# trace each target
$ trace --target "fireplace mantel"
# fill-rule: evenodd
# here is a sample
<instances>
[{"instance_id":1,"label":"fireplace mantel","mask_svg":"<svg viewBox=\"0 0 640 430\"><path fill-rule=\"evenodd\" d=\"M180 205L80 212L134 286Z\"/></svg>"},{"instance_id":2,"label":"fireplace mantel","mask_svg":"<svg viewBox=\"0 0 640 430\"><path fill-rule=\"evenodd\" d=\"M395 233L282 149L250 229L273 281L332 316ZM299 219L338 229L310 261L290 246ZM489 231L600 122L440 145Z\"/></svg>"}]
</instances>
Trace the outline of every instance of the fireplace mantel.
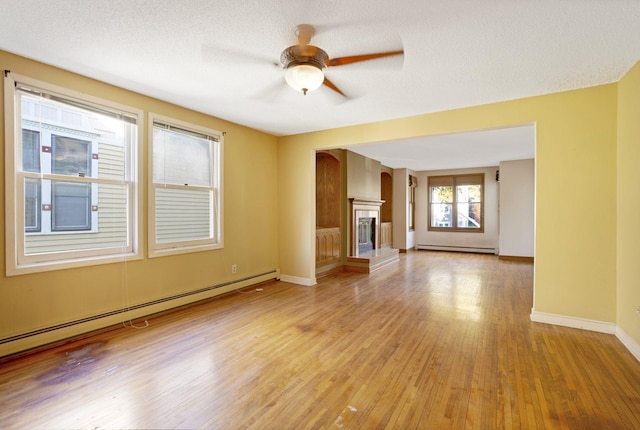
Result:
<instances>
[{"instance_id":1,"label":"fireplace mantel","mask_svg":"<svg viewBox=\"0 0 640 430\"><path fill-rule=\"evenodd\" d=\"M383 200L373 199L359 198L353 197L355 198L349 198L349 202L350 201L352 206L356 205L359 206L372 206L378 208L379 208L386 202ZM370 208L366 208L367 211Z\"/></svg>"}]
</instances>

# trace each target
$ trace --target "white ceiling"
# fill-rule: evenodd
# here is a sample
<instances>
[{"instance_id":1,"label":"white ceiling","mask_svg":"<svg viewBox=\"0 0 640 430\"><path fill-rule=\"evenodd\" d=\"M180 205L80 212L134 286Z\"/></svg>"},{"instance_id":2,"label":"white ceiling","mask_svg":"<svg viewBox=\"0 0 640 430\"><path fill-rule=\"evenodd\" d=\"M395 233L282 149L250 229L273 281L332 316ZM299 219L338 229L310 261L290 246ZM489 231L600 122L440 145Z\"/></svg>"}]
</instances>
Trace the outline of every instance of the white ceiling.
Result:
<instances>
[{"instance_id":1,"label":"white ceiling","mask_svg":"<svg viewBox=\"0 0 640 430\"><path fill-rule=\"evenodd\" d=\"M420 171L499 166L500 161L517 160L535 158L535 125L525 125L523 126L426 137L374 144L369 144L350 146L349 150L379 161L384 165L391 168L406 168L416 171Z\"/></svg>"},{"instance_id":2,"label":"white ceiling","mask_svg":"<svg viewBox=\"0 0 640 430\"><path fill-rule=\"evenodd\" d=\"M269 0L0 0L0 49L31 58L131 90L276 135L287 135L402 117L617 82L640 58L640 0L423 0ZM282 69L275 66L283 49L297 42L293 30L299 23L313 24L318 30L311 43L322 47L332 58L404 48L404 56L326 69L326 76L346 93L346 99L324 87L305 96L286 87ZM415 140L404 146L417 147Z\"/></svg>"}]
</instances>

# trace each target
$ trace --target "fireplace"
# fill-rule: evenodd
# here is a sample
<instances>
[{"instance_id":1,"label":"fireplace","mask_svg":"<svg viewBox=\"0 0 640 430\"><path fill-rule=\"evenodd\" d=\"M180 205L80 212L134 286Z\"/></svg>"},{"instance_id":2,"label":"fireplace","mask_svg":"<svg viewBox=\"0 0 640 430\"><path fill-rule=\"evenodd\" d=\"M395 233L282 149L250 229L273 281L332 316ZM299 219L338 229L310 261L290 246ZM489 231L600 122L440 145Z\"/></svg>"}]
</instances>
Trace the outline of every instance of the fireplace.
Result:
<instances>
[{"instance_id":1,"label":"fireplace","mask_svg":"<svg viewBox=\"0 0 640 430\"><path fill-rule=\"evenodd\" d=\"M380 206L385 202L380 200L360 199L350 198L351 206L351 238L350 255L354 256L373 251L379 248L379 230Z\"/></svg>"},{"instance_id":2,"label":"fireplace","mask_svg":"<svg viewBox=\"0 0 640 430\"><path fill-rule=\"evenodd\" d=\"M357 243L358 249L359 254L373 250L375 245L375 237L376 239L375 230L376 224L375 222L376 218L372 217L362 217L358 219Z\"/></svg>"}]
</instances>

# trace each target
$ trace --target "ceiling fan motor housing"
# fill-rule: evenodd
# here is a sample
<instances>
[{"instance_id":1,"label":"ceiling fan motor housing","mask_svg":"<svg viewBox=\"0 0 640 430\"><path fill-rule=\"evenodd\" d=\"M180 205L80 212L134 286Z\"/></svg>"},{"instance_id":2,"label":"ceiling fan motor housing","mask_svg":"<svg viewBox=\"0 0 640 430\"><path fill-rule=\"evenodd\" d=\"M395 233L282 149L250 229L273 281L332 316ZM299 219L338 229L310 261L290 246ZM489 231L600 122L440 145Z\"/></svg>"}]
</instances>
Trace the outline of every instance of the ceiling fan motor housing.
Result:
<instances>
[{"instance_id":1,"label":"ceiling fan motor housing","mask_svg":"<svg viewBox=\"0 0 640 430\"><path fill-rule=\"evenodd\" d=\"M320 48L310 45L294 45L287 48L281 53L280 60L285 69L298 65L308 65L316 67L321 70L326 67L328 59L328 54Z\"/></svg>"}]
</instances>

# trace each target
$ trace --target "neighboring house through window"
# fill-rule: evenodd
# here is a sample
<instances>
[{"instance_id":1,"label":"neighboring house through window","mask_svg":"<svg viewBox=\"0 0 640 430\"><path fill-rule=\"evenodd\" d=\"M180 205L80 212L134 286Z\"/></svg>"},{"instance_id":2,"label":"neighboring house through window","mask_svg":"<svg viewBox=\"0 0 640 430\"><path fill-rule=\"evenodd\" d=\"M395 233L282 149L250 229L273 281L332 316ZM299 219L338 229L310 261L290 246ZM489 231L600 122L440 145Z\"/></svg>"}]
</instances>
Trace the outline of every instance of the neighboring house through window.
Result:
<instances>
[{"instance_id":1,"label":"neighboring house through window","mask_svg":"<svg viewBox=\"0 0 640 430\"><path fill-rule=\"evenodd\" d=\"M42 194L42 179L25 178L25 232L49 233L53 231L93 230L97 232L97 217L92 221L91 210L92 194L97 205L97 184L60 181L45 181L46 193ZM44 126L43 134L50 139L51 145L40 145L41 132L22 128L23 171L30 172L85 177L91 176L92 142L50 133ZM46 221L44 228L41 221L44 217Z\"/></svg>"}]
</instances>

